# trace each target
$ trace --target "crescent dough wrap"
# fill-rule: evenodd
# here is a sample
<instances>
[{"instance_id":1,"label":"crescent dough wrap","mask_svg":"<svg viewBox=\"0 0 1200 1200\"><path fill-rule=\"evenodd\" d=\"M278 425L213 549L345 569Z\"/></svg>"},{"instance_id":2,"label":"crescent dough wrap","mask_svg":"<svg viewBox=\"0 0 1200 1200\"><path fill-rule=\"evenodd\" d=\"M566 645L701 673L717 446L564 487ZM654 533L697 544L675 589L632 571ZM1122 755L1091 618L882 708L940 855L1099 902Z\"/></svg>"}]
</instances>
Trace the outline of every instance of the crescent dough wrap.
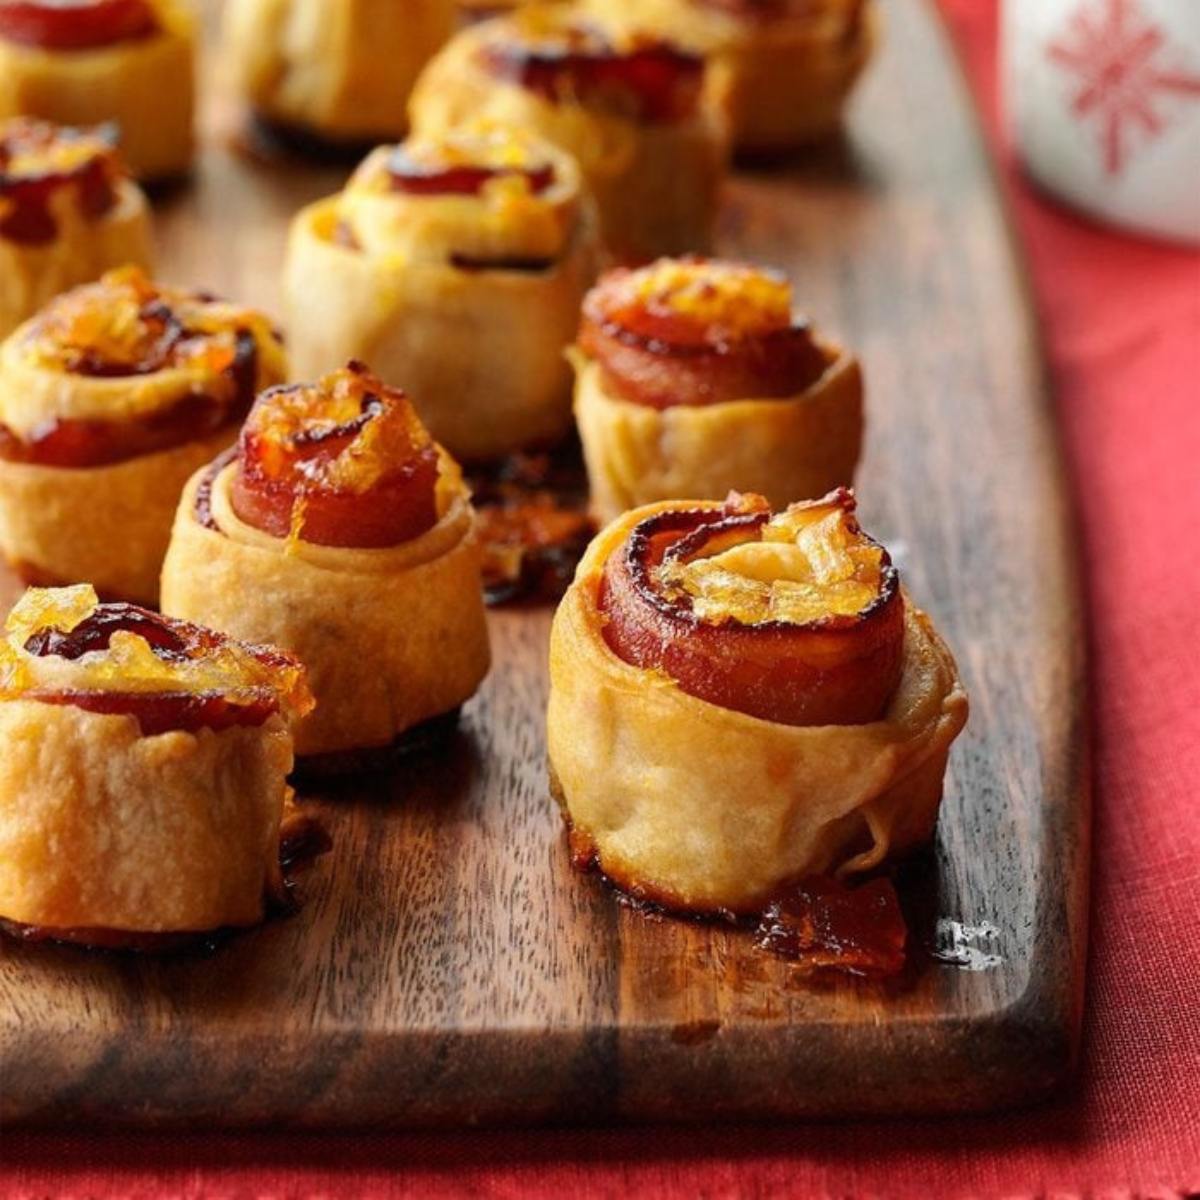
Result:
<instances>
[{"instance_id":1,"label":"crescent dough wrap","mask_svg":"<svg viewBox=\"0 0 1200 1200\"><path fill-rule=\"evenodd\" d=\"M227 429L207 438L107 466L69 469L0 461L0 543L7 558L31 579L57 583L88 580L103 594L152 604L157 600L159 570L166 551L179 492L193 472L227 446L236 434Z\"/></svg>"},{"instance_id":2,"label":"crescent dough wrap","mask_svg":"<svg viewBox=\"0 0 1200 1200\"><path fill-rule=\"evenodd\" d=\"M267 117L335 139L358 140L399 136L405 131L408 93L425 62L455 30L455 6L452 0L407 0L401 5L394 0L231 0L226 9L223 45L236 84L256 110Z\"/></svg>"},{"instance_id":3,"label":"crescent dough wrap","mask_svg":"<svg viewBox=\"0 0 1200 1200\"><path fill-rule=\"evenodd\" d=\"M262 920L267 890L277 891L280 819L292 757L286 726L278 714L261 726L142 736L135 718L25 700L0 702L0 830L0 916L21 923L57 929L91 928L153 932L203 931Z\"/></svg>"},{"instance_id":4,"label":"crescent dough wrap","mask_svg":"<svg viewBox=\"0 0 1200 1200\"><path fill-rule=\"evenodd\" d=\"M198 472L184 490L162 576L162 609L174 616L197 619L243 640L274 642L293 652L305 663L318 707L295 727L296 754L311 755L389 744L401 732L456 707L472 695L490 665L486 622L480 597L480 552L473 533L473 513L463 494L453 499L435 527L413 540L388 549L359 549L284 542L239 521L229 501L233 465L219 473L212 487L212 513L217 530L197 522L194 499L204 472Z\"/></svg>"},{"instance_id":5,"label":"crescent dough wrap","mask_svg":"<svg viewBox=\"0 0 1200 1200\"><path fill-rule=\"evenodd\" d=\"M578 351L571 352L576 370L575 414L585 453L594 513L605 522L638 505L683 496L720 500L731 490L756 491L780 508L795 500L819 496L853 480L863 438L863 390L858 360L831 343L821 343L831 364L819 381L798 396L775 399L747 399L704 405L682 405L658 409L624 400L605 391L599 366Z\"/></svg>"},{"instance_id":6,"label":"crescent dough wrap","mask_svg":"<svg viewBox=\"0 0 1200 1200\"><path fill-rule=\"evenodd\" d=\"M186 171L192 157L193 133L195 21L189 11L175 0L156 0L154 7L161 28L149 36L92 49L59 51L19 44L0 38L0 118L21 115L39 116L65 125L86 125L112 120L120 126L122 155L132 171L141 178L159 179Z\"/></svg>"},{"instance_id":7,"label":"crescent dough wrap","mask_svg":"<svg viewBox=\"0 0 1200 1200\"><path fill-rule=\"evenodd\" d=\"M554 619L550 650L551 687L547 724L549 759L562 804L577 834L594 846L601 870L617 882L668 906L695 911L755 912L778 884L808 872L861 872L929 837L936 819L949 745L965 723L967 703L950 653L923 613L907 606L901 682L883 720L863 725L799 727L769 722L695 699L665 675L632 667L612 653L603 636L597 590L605 562L643 517L674 506L661 503L629 513L603 530L590 547Z\"/></svg>"},{"instance_id":8,"label":"crescent dough wrap","mask_svg":"<svg viewBox=\"0 0 1200 1200\"><path fill-rule=\"evenodd\" d=\"M570 425L570 373L562 349L574 336L579 303L595 272L590 228L583 223L570 236L562 254L547 271L459 270L447 261L413 261L403 255L376 255L337 244L332 237L338 218L338 199L333 197L304 208L293 221L285 267L285 287L296 374L302 378L314 377L352 358L370 362L383 377L400 383L414 396L429 432L458 458L493 458L522 446L555 441Z\"/></svg>"},{"instance_id":9,"label":"crescent dough wrap","mask_svg":"<svg viewBox=\"0 0 1200 1200\"><path fill-rule=\"evenodd\" d=\"M430 63L415 87L410 107L411 124L419 134L436 135L478 115L539 134L576 158L599 210L601 239L615 259L640 262L658 255L702 251L709 246L728 152L725 124L712 107L702 107L690 118L660 125L641 124L567 104L556 104L525 88L493 77L476 62L490 23L486 22L458 33Z\"/></svg>"},{"instance_id":10,"label":"crescent dough wrap","mask_svg":"<svg viewBox=\"0 0 1200 1200\"><path fill-rule=\"evenodd\" d=\"M51 197L50 206L59 234L47 244L25 244L0 238L0 338L9 333L59 293L97 278L108 269L130 263L150 268L153 262L149 210L144 195L134 183L124 180L118 184L116 202L110 210L98 219L84 217L68 188Z\"/></svg>"},{"instance_id":11,"label":"crescent dough wrap","mask_svg":"<svg viewBox=\"0 0 1200 1200\"><path fill-rule=\"evenodd\" d=\"M641 29L665 36L709 59L707 86L728 115L734 147L751 153L776 151L824 138L837 129L851 90L871 56L879 35L879 10L873 0L824 0L813 16L743 19L690 0L586 0L584 7L612 29Z\"/></svg>"}]
</instances>

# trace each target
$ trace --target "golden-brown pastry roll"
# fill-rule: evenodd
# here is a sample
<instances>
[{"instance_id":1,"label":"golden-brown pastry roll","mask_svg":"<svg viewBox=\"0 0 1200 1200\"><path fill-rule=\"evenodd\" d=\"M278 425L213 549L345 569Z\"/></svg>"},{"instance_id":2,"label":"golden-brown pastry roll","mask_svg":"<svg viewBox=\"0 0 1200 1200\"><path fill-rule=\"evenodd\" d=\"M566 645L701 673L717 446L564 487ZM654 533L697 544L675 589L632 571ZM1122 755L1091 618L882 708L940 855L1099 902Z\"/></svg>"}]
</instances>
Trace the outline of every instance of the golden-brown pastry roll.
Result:
<instances>
[{"instance_id":1,"label":"golden-brown pastry roll","mask_svg":"<svg viewBox=\"0 0 1200 1200\"><path fill-rule=\"evenodd\" d=\"M705 249L709 245L727 153L725 121L703 98L703 61L665 41L632 36L611 40L567 6L536 5L465 28L432 60L414 90L410 111L415 131L434 135L478 114L539 133L575 157L598 204L602 239L608 251L620 261L644 261L659 254Z\"/></svg>"},{"instance_id":2,"label":"golden-brown pastry roll","mask_svg":"<svg viewBox=\"0 0 1200 1200\"><path fill-rule=\"evenodd\" d=\"M857 360L834 341L818 336L808 323L793 314L791 285L775 272L731 262L687 258L660 261L640 269L610 271L586 297L577 345L572 354L576 372L575 410L585 456L594 512L604 522L637 505L683 496L717 499L738 488L764 494L776 508L852 483L863 435L862 382Z\"/></svg>"},{"instance_id":3,"label":"golden-brown pastry roll","mask_svg":"<svg viewBox=\"0 0 1200 1200\"><path fill-rule=\"evenodd\" d=\"M160 179L187 171L193 151L195 20L182 0L101 0L64 4L59 0L6 0L0 4L0 118L22 115L41 117L67 125L90 125L111 121L118 127L123 158L139 178Z\"/></svg>"},{"instance_id":4,"label":"golden-brown pastry roll","mask_svg":"<svg viewBox=\"0 0 1200 1200\"><path fill-rule=\"evenodd\" d=\"M305 662L318 706L296 729L297 754L324 757L389 746L400 734L455 709L473 694L490 665L473 510L456 464L431 440L404 394L385 386L358 363L314 383L270 390L260 396L244 428L236 452L197 472L184 491L163 573L163 611L191 619L202 613L211 624L237 637L282 645Z\"/></svg>"},{"instance_id":5,"label":"golden-brown pastry roll","mask_svg":"<svg viewBox=\"0 0 1200 1200\"><path fill-rule=\"evenodd\" d=\"M99 277L106 270L129 263L149 268L152 254L148 205L140 189L131 180L114 147L114 128L72 129L21 117L0 122L0 339L62 291Z\"/></svg>"},{"instance_id":6,"label":"golden-brown pastry roll","mask_svg":"<svg viewBox=\"0 0 1200 1200\"><path fill-rule=\"evenodd\" d=\"M223 50L236 84L258 116L285 127L314 134L327 141L360 142L399 137L406 132L408 96L421 68L457 27L454 0L231 0L226 5Z\"/></svg>"},{"instance_id":7,"label":"golden-brown pastry roll","mask_svg":"<svg viewBox=\"0 0 1200 1200\"><path fill-rule=\"evenodd\" d=\"M953 659L927 617L907 600L886 551L858 528L852 495L844 490L773 513L763 497L734 494L723 503L675 501L646 506L613 522L594 539L555 617L551 638L548 746L554 784L577 852L634 895L681 911L755 913L777 886L810 873L860 873L930 837L936 819L949 745L965 723L967 706Z\"/></svg>"},{"instance_id":8,"label":"golden-brown pastry roll","mask_svg":"<svg viewBox=\"0 0 1200 1200\"><path fill-rule=\"evenodd\" d=\"M264 315L199 294L155 285L137 268L124 268L60 296L0 344L0 550L28 583L90 582L105 596L156 604L158 576L180 490L194 470L231 442L258 389L283 380L287 368L280 338Z\"/></svg>"},{"instance_id":9,"label":"golden-brown pastry roll","mask_svg":"<svg viewBox=\"0 0 1200 1200\"><path fill-rule=\"evenodd\" d=\"M105 946L153 945L155 936L254 924L263 918L265 901L280 897L280 825L293 761L289 722L312 706L300 663L274 648L240 644L211 631L127 604L99 604L90 586L28 591L8 618L0 645L0 917L20 936L55 938Z\"/></svg>"},{"instance_id":10,"label":"golden-brown pastry roll","mask_svg":"<svg viewBox=\"0 0 1200 1200\"><path fill-rule=\"evenodd\" d=\"M837 130L849 94L871 55L877 36L879 18L875 0L585 0L584 8L607 28L619 31L633 29L669 38L708 59L708 85L716 103L727 113L735 149L752 153L775 153L825 137Z\"/></svg>"},{"instance_id":11,"label":"golden-brown pastry roll","mask_svg":"<svg viewBox=\"0 0 1200 1200\"><path fill-rule=\"evenodd\" d=\"M311 378L353 359L368 361L382 377L409 390L433 436L459 459L484 459L559 439L570 427L570 371L563 352L573 335L578 306L596 270L595 227L574 160L539 137L477 120L434 137L413 137L401 145L380 147L366 159L340 194L308 206L293 221L285 268L285 292L296 373Z\"/></svg>"}]
</instances>

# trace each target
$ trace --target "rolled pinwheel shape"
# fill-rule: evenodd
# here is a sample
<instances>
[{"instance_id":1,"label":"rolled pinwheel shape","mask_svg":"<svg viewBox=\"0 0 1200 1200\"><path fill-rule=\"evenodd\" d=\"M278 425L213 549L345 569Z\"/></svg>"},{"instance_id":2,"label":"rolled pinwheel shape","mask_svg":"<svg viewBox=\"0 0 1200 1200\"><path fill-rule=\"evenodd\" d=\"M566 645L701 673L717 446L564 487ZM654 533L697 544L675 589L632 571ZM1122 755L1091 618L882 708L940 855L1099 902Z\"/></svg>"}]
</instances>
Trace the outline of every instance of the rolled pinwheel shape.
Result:
<instances>
[{"instance_id":1,"label":"rolled pinwheel shape","mask_svg":"<svg viewBox=\"0 0 1200 1200\"><path fill-rule=\"evenodd\" d=\"M605 521L642 504L683 496L718 499L735 489L754 490L779 508L794 500L812 498L853 481L863 436L862 378L856 358L793 313L791 286L774 272L731 262L687 258L659 261L641 269L610 271L586 298L573 360L576 372L575 408L596 515Z\"/></svg>"},{"instance_id":2,"label":"rolled pinwheel shape","mask_svg":"<svg viewBox=\"0 0 1200 1200\"><path fill-rule=\"evenodd\" d=\"M293 221L285 269L285 291L296 373L311 378L353 359L369 361L380 376L409 390L433 436L458 458L479 460L559 439L570 427L570 371L562 352L573 336L579 302L596 274L595 225L573 160L541 138L482 120L431 138L415 137L400 145L380 147L358 169L342 193L303 209Z\"/></svg>"},{"instance_id":3,"label":"rolled pinwheel shape","mask_svg":"<svg viewBox=\"0 0 1200 1200\"><path fill-rule=\"evenodd\" d=\"M453 0L252 0L230 0L225 9L224 53L236 84L256 115L288 132L304 132L328 142L360 143L403 136L407 127L407 104L410 90L424 64L455 31L457 12Z\"/></svg>"},{"instance_id":4,"label":"rolled pinwheel shape","mask_svg":"<svg viewBox=\"0 0 1200 1200\"><path fill-rule=\"evenodd\" d=\"M488 670L489 656L473 510L456 464L430 438L404 394L388 387L357 363L313 383L272 389L259 396L235 450L195 474L184 491L163 573L162 609L176 616L204 619L236 637L282 645L304 661L318 705L296 728L297 754L324 757L389 746L401 734L456 709L472 695Z\"/></svg>"},{"instance_id":5,"label":"rolled pinwheel shape","mask_svg":"<svg viewBox=\"0 0 1200 1200\"><path fill-rule=\"evenodd\" d=\"M967 704L952 656L926 616L907 599L887 552L859 529L852 493L841 491L774 512L761 496L734 494L723 503L675 501L651 505L622 516L597 535L556 615L551 638L548 740L553 786L570 826L576 856L594 861L613 882L638 897L690 913L756 913L781 884L812 874L863 872L928 839L935 824L950 744L966 722Z\"/></svg>"},{"instance_id":6,"label":"rolled pinwheel shape","mask_svg":"<svg viewBox=\"0 0 1200 1200\"><path fill-rule=\"evenodd\" d=\"M576 158L598 206L602 242L618 261L644 261L658 255L705 249L709 245L727 156L726 126L717 109L705 103L703 59L667 42L635 35L611 39L567 6L537 5L469 27L457 35L431 62L414 90L410 111L415 132L435 136L478 114L542 135Z\"/></svg>"},{"instance_id":7,"label":"rolled pinwheel shape","mask_svg":"<svg viewBox=\"0 0 1200 1200\"><path fill-rule=\"evenodd\" d=\"M287 370L281 342L268 319L260 313L195 293L154 284L138 269L128 267L58 297L0 344L0 550L28 583L90 582L105 596L154 604L158 596L158 577L180 491L192 471L232 443L258 389L283 380Z\"/></svg>"},{"instance_id":8,"label":"rolled pinwheel shape","mask_svg":"<svg viewBox=\"0 0 1200 1200\"><path fill-rule=\"evenodd\" d=\"M291 721L312 706L301 664L280 650L238 643L212 631L127 604L100 604L90 586L28 591L9 616L0 643L0 923L22 936L54 938L108 947L153 946L157 937L255 924L263 918L266 904L281 896L280 825L289 794L285 779L292 766Z\"/></svg>"},{"instance_id":9,"label":"rolled pinwheel shape","mask_svg":"<svg viewBox=\"0 0 1200 1200\"><path fill-rule=\"evenodd\" d=\"M24 115L39 117L68 125L116 124L124 159L139 178L159 179L181 174L189 168L193 147L195 20L189 8L178 0L88 0L66 4L58 0L0 0L0 118Z\"/></svg>"},{"instance_id":10,"label":"rolled pinwheel shape","mask_svg":"<svg viewBox=\"0 0 1200 1200\"><path fill-rule=\"evenodd\" d=\"M97 278L107 270L127 264L150 267L152 253L148 205L140 189L131 181L113 144L114 128L72 129L21 117L0 123L0 338L6 335L62 291Z\"/></svg>"},{"instance_id":11,"label":"rolled pinwheel shape","mask_svg":"<svg viewBox=\"0 0 1200 1200\"><path fill-rule=\"evenodd\" d=\"M585 0L584 9L607 29L618 31L637 30L666 37L704 57L709 65L709 88L728 116L735 149L753 154L778 153L828 136L838 129L851 90L871 57L878 35L879 16L875 0Z\"/></svg>"}]
</instances>

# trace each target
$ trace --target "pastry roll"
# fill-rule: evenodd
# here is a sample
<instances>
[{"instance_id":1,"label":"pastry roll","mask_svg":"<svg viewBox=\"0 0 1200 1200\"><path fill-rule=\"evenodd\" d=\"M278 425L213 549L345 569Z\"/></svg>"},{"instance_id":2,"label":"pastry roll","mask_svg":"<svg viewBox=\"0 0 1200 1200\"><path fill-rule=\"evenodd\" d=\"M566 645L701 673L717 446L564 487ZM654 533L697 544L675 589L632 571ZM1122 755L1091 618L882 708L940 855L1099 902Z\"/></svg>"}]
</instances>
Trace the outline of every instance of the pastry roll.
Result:
<instances>
[{"instance_id":1,"label":"pastry roll","mask_svg":"<svg viewBox=\"0 0 1200 1200\"><path fill-rule=\"evenodd\" d=\"M478 113L540 134L575 156L598 205L602 242L619 261L644 261L659 254L705 249L709 243L727 154L725 125L712 107L703 104L703 60L666 42L633 36L612 41L564 6L537 5L472 26L459 33L431 62L414 90L410 112L417 133L434 135Z\"/></svg>"},{"instance_id":2,"label":"pastry roll","mask_svg":"<svg viewBox=\"0 0 1200 1200\"><path fill-rule=\"evenodd\" d=\"M104 271L128 263L149 267L152 253L148 207L141 190L130 180L113 144L113 128L72 129L30 119L16 118L0 123L0 339L62 291L99 277Z\"/></svg>"},{"instance_id":3,"label":"pastry roll","mask_svg":"<svg viewBox=\"0 0 1200 1200\"><path fill-rule=\"evenodd\" d=\"M24 935L111 946L154 944L140 936L202 932L261 921L265 900L280 896L280 827L293 755L288 723L312 705L300 663L274 648L245 645L205 629L126 604L100 604L89 585L28 592L8 617L0 647L0 920Z\"/></svg>"},{"instance_id":4,"label":"pastry roll","mask_svg":"<svg viewBox=\"0 0 1200 1200\"><path fill-rule=\"evenodd\" d=\"M318 706L296 729L297 754L323 757L388 746L402 733L455 709L471 696L488 670L489 653L473 512L459 470L428 436L403 393L387 387L355 362L315 384L272 389L260 396L243 430L237 451L196 473L184 491L163 573L163 611L189 618L203 613L214 626L250 641L271 641L293 651L306 664Z\"/></svg>"},{"instance_id":5,"label":"pastry roll","mask_svg":"<svg viewBox=\"0 0 1200 1200\"><path fill-rule=\"evenodd\" d=\"M225 11L224 52L237 86L260 117L289 129L306 131L325 140L358 143L402 136L407 128L406 108L410 90L424 64L456 29L456 10L453 0L229 0Z\"/></svg>"},{"instance_id":6,"label":"pastry roll","mask_svg":"<svg viewBox=\"0 0 1200 1200\"><path fill-rule=\"evenodd\" d=\"M37 116L68 125L87 125L110 121L118 126L123 157L139 178L159 179L180 174L189 168L193 146L195 22L188 8L178 0L92 0L65 4L58 0L0 0L0 118L21 115Z\"/></svg>"},{"instance_id":7,"label":"pastry roll","mask_svg":"<svg viewBox=\"0 0 1200 1200\"><path fill-rule=\"evenodd\" d=\"M774 153L825 137L837 130L849 93L870 57L877 38L878 14L875 0L586 0L584 8L608 28L644 30L676 41L709 61L708 86L728 117L735 149L751 153Z\"/></svg>"},{"instance_id":8,"label":"pastry roll","mask_svg":"<svg viewBox=\"0 0 1200 1200\"><path fill-rule=\"evenodd\" d=\"M763 497L733 494L724 503L676 501L649 505L619 518L594 539L555 617L551 638L548 743L553 782L571 829L573 848L631 894L683 911L752 913L780 884L811 873L860 873L930 837L936 819L949 745L965 723L967 704L952 657L926 615L907 601L886 551L862 532L854 517L854 496L844 490L773 513Z\"/></svg>"},{"instance_id":9,"label":"pastry roll","mask_svg":"<svg viewBox=\"0 0 1200 1200\"><path fill-rule=\"evenodd\" d=\"M198 294L155 285L139 270L127 267L60 296L0 344L0 550L27 582L50 583L85 580L109 597L156 603L158 576L180 490L194 470L232 442L258 388L282 381L287 371L280 338L263 315Z\"/></svg>"},{"instance_id":10,"label":"pastry roll","mask_svg":"<svg viewBox=\"0 0 1200 1200\"><path fill-rule=\"evenodd\" d=\"M285 292L297 374L312 378L353 358L371 362L381 376L409 388L432 435L460 459L484 459L560 438L570 426L570 372L562 351L572 338L580 300L595 275L595 228L573 159L534 135L478 121L434 137L415 137L400 145L380 147L360 166L342 193L301 210L293 223L285 267Z\"/></svg>"},{"instance_id":11,"label":"pastry roll","mask_svg":"<svg viewBox=\"0 0 1200 1200\"><path fill-rule=\"evenodd\" d=\"M611 271L586 297L578 342L572 356L576 372L575 406L595 512L602 521L639 505L684 495L717 500L733 489L751 489L779 508L793 500L820 496L836 486L852 482L863 439L862 382L857 360L834 341L818 336L805 320L794 317L790 284L776 273L735 263L690 258L660 261L642 269Z\"/></svg>"}]
</instances>

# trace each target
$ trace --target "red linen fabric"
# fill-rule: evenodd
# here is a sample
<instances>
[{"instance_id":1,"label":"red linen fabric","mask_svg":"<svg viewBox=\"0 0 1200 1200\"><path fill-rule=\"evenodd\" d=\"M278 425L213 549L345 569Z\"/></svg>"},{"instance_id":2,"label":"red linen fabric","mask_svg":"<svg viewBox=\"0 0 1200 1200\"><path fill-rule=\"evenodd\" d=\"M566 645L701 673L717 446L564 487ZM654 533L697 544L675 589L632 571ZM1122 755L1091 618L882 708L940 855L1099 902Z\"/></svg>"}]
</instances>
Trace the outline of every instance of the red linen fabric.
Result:
<instances>
[{"instance_id":1,"label":"red linen fabric","mask_svg":"<svg viewBox=\"0 0 1200 1200\"><path fill-rule=\"evenodd\" d=\"M1024 1114L937 1121L603 1132L549 1131L390 1136L6 1136L0 1139L0 1195L11 1197L169 1196L267 1198L301 1196L754 1196L946 1198L1152 1200L1200 1191L1200 640L1197 635L1197 595L1200 591L1200 255L1107 232L1035 195L1006 161L1006 180L1031 262L1057 393L1065 451L1074 477L1089 580L1097 787L1093 925L1084 1060L1077 1086L1054 1105ZM995 12L992 0L941 0L995 137Z\"/></svg>"}]
</instances>

